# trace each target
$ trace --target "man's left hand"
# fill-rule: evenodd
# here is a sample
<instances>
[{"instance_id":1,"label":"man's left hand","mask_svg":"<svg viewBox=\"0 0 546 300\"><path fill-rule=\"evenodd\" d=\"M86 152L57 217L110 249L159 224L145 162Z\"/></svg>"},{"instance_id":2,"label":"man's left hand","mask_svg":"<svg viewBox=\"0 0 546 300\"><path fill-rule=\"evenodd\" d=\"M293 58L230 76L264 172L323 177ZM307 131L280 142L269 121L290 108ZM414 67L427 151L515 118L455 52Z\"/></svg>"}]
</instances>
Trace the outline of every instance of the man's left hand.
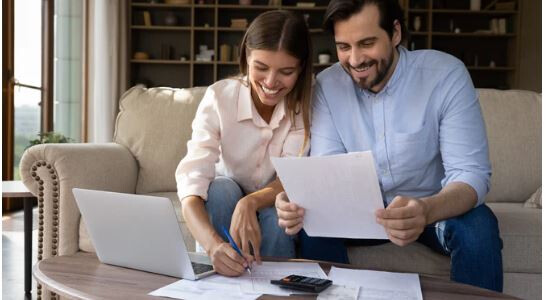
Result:
<instances>
[{"instance_id":1,"label":"man's left hand","mask_svg":"<svg viewBox=\"0 0 546 300\"><path fill-rule=\"evenodd\" d=\"M404 246L416 240L423 231L427 223L427 216L428 208L427 203L421 200L414 198L402 196L396 196L386 209L380 209L376 211L376 222L384 226L389 239L394 243L400 246Z\"/></svg>"}]
</instances>

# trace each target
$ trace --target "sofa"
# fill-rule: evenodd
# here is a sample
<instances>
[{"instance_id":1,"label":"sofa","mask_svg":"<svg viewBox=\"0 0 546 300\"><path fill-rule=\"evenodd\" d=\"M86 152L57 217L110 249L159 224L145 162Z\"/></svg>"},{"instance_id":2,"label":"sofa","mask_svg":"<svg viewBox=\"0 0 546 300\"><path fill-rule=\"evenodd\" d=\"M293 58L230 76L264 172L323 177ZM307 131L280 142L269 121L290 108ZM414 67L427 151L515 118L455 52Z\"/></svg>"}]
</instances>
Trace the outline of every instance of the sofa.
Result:
<instances>
[{"instance_id":1,"label":"sofa","mask_svg":"<svg viewBox=\"0 0 546 300\"><path fill-rule=\"evenodd\" d=\"M195 246L195 242L184 223L181 213L181 205L176 195L175 168L186 152L186 143L191 135L191 122L206 88L200 87L186 89L133 87L122 96L119 104L120 110L116 120L113 142L101 144L82 143L66 144L44 144L31 147L23 155L20 166L23 182L38 199L39 211L38 260L54 256L70 255L80 251L94 251L72 194L73 187L169 197L174 205L187 245ZM492 168L491 189L485 201L497 216L504 245L503 251L504 293L526 299L539 299L541 295L541 95L530 91L478 89L488 135ZM369 269L417 273L449 278L450 258L436 253L417 242L402 248L389 243L377 246L349 248L350 264ZM47 299L51 294L39 288L38 294Z\"/></svg>"}]
</instances>

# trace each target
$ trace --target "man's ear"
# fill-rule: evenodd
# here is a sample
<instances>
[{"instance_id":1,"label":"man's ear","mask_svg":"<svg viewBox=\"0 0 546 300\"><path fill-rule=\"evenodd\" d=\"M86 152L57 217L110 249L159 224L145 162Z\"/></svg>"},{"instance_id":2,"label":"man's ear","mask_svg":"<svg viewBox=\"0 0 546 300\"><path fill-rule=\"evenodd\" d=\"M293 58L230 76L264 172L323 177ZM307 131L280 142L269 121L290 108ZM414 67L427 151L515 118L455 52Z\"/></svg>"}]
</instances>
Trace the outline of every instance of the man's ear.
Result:
<instances>
[{"instance_id":1,"label":"man's ear","mask_svg":"<svg viewBox=\"0 0 546 300\"><path fill-rule=\"evenodd\" d=\"M393 32L391 41L395 47L399 45L401 41L402 37L401 26L399 20L394 20L393 27Z\"/></svg>"}]
</instances>

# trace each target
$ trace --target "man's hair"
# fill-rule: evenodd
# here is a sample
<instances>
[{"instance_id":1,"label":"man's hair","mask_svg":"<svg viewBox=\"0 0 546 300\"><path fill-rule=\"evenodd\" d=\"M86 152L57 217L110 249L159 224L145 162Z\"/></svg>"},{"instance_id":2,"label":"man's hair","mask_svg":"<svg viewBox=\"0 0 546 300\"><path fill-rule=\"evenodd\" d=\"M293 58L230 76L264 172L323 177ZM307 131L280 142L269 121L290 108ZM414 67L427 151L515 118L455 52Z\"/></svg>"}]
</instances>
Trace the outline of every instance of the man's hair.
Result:
<instances>
[{"instance_id":1,"label":"man's hair","mask_svg":"<svg viewBox=\"0 0 546 300\"><path fill-rule=\"evenodd\" d=\"M360 12L365 5L376 5L378 8L380 16L380 27L386 31L390 38L392 38L394 31L394 21L398 20L401 27L401 40L404 41L408 35L405 23L404 13L400 5L398 0L333 0L330 1L325 13L324 21L323 25L326 30L334 34L334 24L339 21L343 21L348 19L354 15Z\"/></svg>"}]
</instances>

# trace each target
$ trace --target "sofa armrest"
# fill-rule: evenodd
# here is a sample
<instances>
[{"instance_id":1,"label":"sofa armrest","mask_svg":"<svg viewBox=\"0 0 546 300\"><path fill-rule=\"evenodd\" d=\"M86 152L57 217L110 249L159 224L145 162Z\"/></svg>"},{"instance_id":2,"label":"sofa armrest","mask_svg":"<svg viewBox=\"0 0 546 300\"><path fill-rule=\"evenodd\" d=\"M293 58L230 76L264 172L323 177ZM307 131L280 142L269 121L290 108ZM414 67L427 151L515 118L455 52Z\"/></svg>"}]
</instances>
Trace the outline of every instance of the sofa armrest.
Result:
<instances>
[{"instance_id":1,"label":"sofa armrest","mask_svg":"<svg viewBox=\"0 0 546 300\"><path fill-rule=\"evenodd\" d=\"M45 144L33 146L25 151L20 163L20 171L23 182L28 189L38 198L39 223L38 242L38 260L58 255L68 255L76 253L79 249L79 228L80 214L74 199L72 187L130 193L135 193L138 171L137 162L128 149L116 143L88 144L81 144Z\"/></svg>"}]
</instances>

